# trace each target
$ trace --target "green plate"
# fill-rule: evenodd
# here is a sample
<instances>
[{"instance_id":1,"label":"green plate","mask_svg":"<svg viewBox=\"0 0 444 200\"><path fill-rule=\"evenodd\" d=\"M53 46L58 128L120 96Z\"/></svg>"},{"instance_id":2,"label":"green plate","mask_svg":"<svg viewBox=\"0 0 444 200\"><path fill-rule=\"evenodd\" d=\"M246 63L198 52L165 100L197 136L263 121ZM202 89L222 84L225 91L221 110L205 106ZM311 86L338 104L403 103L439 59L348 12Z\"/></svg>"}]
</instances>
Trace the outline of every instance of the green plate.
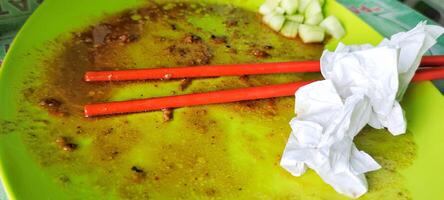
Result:
<instances>
[{"instance_id":1,"label":"green plate","mask_svg":"<svg viewBox=\"0 0 444 200\"><path fill-rule=\"evenodd\" d=\"M0 174L7 193L10 199L95 199L101 196L94 196L96 188L78 186L77 194L73 196L69 193L49 175L45 172L29 153L24 144L18 132L8 132L8 126L7 121L15 121L21 105L18 98L21 94L20 85L25 79L24 74L36 68L35 64L43 57L48 56L45 51L36 53L36 49L42 49L59 37L97 22L106 14L110 14L142 5L146 0L73 0L69 1L51 0L45 0L24 26L11 46L0 73L0 119L2 129L0 133ZM416 145L416 155L411 165L401 170L403 184L413 199L443 199L442 179L444 178L441 171L444 167L444 159L440 158L444 150L444 127L442 119L444 112L444 98L429 81L418 84L413 84L408 91L406 97L402 103L408 120L408 128ZM326 6L326 12L337 16L344 24L348 34L342 41L347 44L360 44L367 43L376 44L382 39L380 35L346 9L334 1L328 0ZM256 11L262 0L242 0L222 1L214 0L214 2L223 3L229 2L233 5ZM306 180L304 187L309 187L313 184L324 184L312 172ZM327 192L331 194L329 199L342 199L342 196L336 195L334 191L327 187L320 192ZM327 44L326 48L334 49L338 41L333 40ZM302 199L312 199L308 196L298 196ZM101 198L117 198L111 195ZM370 194L363 197L372 198ZM383 184L391 184L389 180ZM404 194L399 194L399 199Z\"/></svg>"}]
</instances>

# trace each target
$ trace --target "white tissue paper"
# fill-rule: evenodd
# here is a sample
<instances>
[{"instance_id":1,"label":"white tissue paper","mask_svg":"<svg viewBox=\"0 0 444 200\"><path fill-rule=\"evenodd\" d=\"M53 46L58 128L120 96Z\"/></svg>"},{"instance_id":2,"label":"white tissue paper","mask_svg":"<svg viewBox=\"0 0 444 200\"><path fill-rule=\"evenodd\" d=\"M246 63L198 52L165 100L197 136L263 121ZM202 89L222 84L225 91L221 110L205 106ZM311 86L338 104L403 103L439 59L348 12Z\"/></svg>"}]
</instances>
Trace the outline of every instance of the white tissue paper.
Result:
<instances>
[{"instance_id":1,"label":"white tissue paper","mask_svg":"<svg viewBox=\"0 0 444 200\"><path fill-rule=\"evenodd\" d=\"M347 46L340 44L334 52L324 51L321 60L321 71L325 80L312 83L301 88L296 93L296 109L297 117L293 118L290 123L292 131L281 160L281 166L295 176L302 176L308 167L316 171L321 178L338 192L352 198L357 198L366 193L368 189L365 173L379 169L380 165L369 155L362 151L358 150L353 142L354 138L367 123L374 128L386 128L394 135L404 134L406 130L406 122L403 111L399 103L420 62L421 58L428 49L436 43L436 39L444 32L444 28L431 25L421 22L412 30L393 35L390 40L385 38L378 46L365 45Z\"/></svg>"}]
</instances>

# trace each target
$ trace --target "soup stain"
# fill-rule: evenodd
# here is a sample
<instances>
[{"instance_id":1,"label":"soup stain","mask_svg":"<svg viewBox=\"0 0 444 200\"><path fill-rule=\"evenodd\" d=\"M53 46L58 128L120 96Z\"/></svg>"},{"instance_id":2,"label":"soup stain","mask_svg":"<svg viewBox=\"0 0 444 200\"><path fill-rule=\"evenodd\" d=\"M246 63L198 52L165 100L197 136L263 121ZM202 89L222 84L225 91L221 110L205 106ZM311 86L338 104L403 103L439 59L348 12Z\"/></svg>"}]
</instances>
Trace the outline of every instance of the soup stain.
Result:
<instances>
[{"instance_id":1,"label":"soup stain","mask_svg":"<svg viewBox=\"0 0 444 200\"><path fill-rule=\"evenodd\" d=\"M312 171L301 177L293 177L278 165L290 131L288 122L293 116L294 101L291 97L175 109L173 120L166 122L162 121L162 112L153 112L87 119L83 117L82 108L86 103L151 97L273 84L320 78L318 73L285 74L261 76L221 77L186 80L172 80L114 83L85 83L82 76L88 70L105 70L213 64L248 63L319 59L323 49L323 44L304 44L298 39L292 40L282 37L262 24L258 14L228 5L213 5L180 3L158 4L150 3L143 7L108 17L99 23L54 42L54 55L49 59L42 61L40 70L30 73L23 87L23 105L18 112L20 121L1 121L2 133L20 132L29 151L48 174L75 199L81 198L166 199L345 199L326 184ZM356 139L357 146L371 155L382 165L383 169L367 174L370 190L362 199L410 199L409 193L403 185L403 178L399 171L410 165L415 157L416 148L411 133L394 138L385 131L366 128Z\"/></svg>"}]
</instances>

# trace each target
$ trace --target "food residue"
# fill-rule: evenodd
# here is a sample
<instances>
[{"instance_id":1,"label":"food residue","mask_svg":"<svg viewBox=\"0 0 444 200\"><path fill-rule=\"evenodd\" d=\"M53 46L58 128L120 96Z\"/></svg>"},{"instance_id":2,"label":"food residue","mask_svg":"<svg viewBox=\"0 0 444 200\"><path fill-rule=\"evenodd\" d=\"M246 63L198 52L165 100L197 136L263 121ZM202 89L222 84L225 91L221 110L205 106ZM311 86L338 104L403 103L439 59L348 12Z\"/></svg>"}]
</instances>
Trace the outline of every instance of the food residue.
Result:
<instances>
[{"instance_id":1,"label":"food residue","mask_svg":"<svg viewBox=\"0 0 444 200\"><path fill-rule=\"evenodd\" d=\"M255 49L251 51L251 54L258 58L266 58L270 56L270 54L265 51L256 49Z\"/></svg>"},{"instance_id":2,"label":"food residue","mask_svg":"<svg viewBox=\"0 0 444 200\"><path fill-rule=\"evenodd\" d=\"M47 175L57 180L61 176L69 177L69 181L63 183L63 189L77 199L112 197L119 199L249 199L253 198L278 199L290 199L296 196L307 196L323 199L341 197L315 176L305 177L301 180L295 179L279 167L279 159L288 137L288 120L293 116L293 98L280 98L272 101L265 100L175 109L172 121L172 110L162 113L168 123L164 123L160 112L150 112L127 116L120 115L93 119L84 119L82 110L85 103L176 95L282 83L320 78L320 74L282 74L259 76L193 79L190 86L188 80L155 81L102 84L85 83L82 78L86 71L129 69L140 67L168 67L213 64L211 65L260 62L252 50L260 57L268 55L269 61L293 61L318 59L323 50L323 44L304 44L299 38L289 39L264 27L257 13L233 6L183 3L155 4L150 2L143 6L103 18L100 22L75 33L68 39L61 37L44 49L30 50L38 59L32 61L37 67L30 69L22 88L21 106L17 111L19 120L0 122L0 132L20 133L27 150ZM401 193L408 199L409 195L399 171L408 166L415 155L415 146L411 134L397 138L387 137L381 131L376 134L370 132L357 138L359 147L371 153L383 166L391 166L368 176L369 181L374 187L367 196L374 199L396 197ZM211 35L226 37L226 43L217 44L211 39ZM41 57L40 51L51 52L49 57ZM308 181L312 182L311 187L299 187ZM388 153L377 147L391 147Z\"/></svg>"},{"instance_id":3,"label":"food residue","mask_svg":"<svg viewBox=\"0 0 444 200\"><path fill-rule=\"evenodd\" d=\"M172 109L162 109L163 115L163 121L166 122L171 121L173 118L173 113Z\"/></svg>"},{"instance_id":4,"label":"food residue","mask_svg":"<svg viewBox=\"0 0 444 200\"><path fill-rule=\"evenodd\" d=\"M70 152L74 151L77 147L77 145L71 142L70 141L67 137L58 137L55 142L56 142L56 143L59 147L65 151Z\"/></svg>"}]
</instances>

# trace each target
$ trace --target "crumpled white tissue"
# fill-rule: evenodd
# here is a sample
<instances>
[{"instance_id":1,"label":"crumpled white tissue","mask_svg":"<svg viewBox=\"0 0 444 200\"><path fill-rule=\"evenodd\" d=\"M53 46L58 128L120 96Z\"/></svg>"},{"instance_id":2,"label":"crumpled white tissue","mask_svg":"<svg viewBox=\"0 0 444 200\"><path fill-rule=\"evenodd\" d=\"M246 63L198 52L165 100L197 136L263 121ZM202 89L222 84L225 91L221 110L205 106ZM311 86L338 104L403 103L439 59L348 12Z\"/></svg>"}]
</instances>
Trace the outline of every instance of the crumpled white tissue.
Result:
<instances>
[{"instance_id":1,"label":"crumpled white tissue","mask_svg":"<svg viewBox=\"0 0 444 200\"><path fill-rule=\"evenodd\" d=\"M379 169L380 165L368 154L358 150L353 142L354 138L367 123L375 128L386 128L394 135L404 134L406 130L406 122L403 111L399 103L408 85L420 63L420 59L427 50L436 43L436 39L444 32L444 28L420 22L413 30L393 35L390 40L385 39L377 46L366 45L346 46L340 43L335 52L324 51L321 60L321 71L325 80L312 83L301 88L296 93L296 109L297 117L293 118L290 123L292 131L281 160L281 166L295 176L302 176L308 167L317 172L321 178L338 192L352 198L357 198L366 193L368 189L365 173Z\"/></svg>"}]
</instances>

